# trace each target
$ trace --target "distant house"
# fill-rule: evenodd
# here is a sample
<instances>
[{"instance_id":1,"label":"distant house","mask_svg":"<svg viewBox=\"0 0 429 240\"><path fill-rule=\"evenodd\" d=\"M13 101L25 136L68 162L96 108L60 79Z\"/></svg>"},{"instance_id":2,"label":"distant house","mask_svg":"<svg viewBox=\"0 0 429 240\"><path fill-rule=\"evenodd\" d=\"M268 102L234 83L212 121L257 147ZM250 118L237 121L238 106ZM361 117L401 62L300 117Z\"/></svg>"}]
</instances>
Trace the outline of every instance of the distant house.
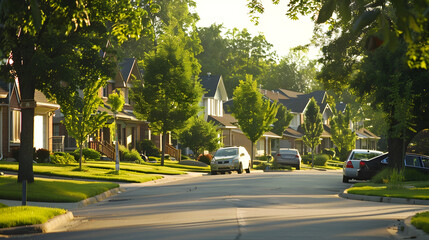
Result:
<instances>
[{"instance_id":1,"label":"distant house","mask_svg":"<svg viewBox=\"0 0 429 240\"><path fill-rule=\"evenodd\" d=\"M323 127L324 128L321 137L321 144L317 147L316 152L320 152L323 148L330 148L334 147L331 137L330 119L333 115L333 111L327 102L327 95L325 91L316 91L308 94L282 89L272 90L272 91L261 89L262 94L269 99L276 101L285 106L294 116L288 128L284 132L281 140L275 140L272 146L274 151L279 148L297 148L302 154L308 151L302 141L303 131L301 126L304 122L304 114L307 108L309 102L312 97L315 99L320 109L322 115ZM380 138L366 129L351 129L356 132L357 136L356 148L376 149L376 143ZM339 103L336 107L338 111L344 111L345 107L345 103Z\"/></svg>"},{"instance_id":2,"label":"distant house","mask_svg":"<svg viewBox=\"0 0 429 240\"><path fill-rule=\"evenodd\" d=\"M12 83L7 83L1 80L0 81L0 135L0 158L15 158L17 157L16 153L20 147L21 137L21 124L23 120L21 114L21 109L22 105L18 80ZM36 103L34 121L34 134L33 145L36 150L41 148L53 151L53 131L52 127L53 117L53 112L59 108L59 105L48 100L40 91L36 90L34 99Z\"/></svg>"},{"instance_id":3,"label":"distant house","mask_svg":"<svg viewBox=\"0 0 429 240\"><path fill-rule=\"evenodd\" d=\"M119 144L125 146L129 149L138 149L137 143L145 139L151 140L161 150L162 148L160 140L161 136L152 134L151 130L148 122L140 120L134 114L133 102L129 97L130 92L134 79L142 80L143 78L135 58L127 58L120 63L115 78L108 80L106 85L99 90L99 95L102 99L104 104L97 109L101 112L104 111L113 116L110 106L106 103L109 95L113 93L116 89L120 89L124 97L125 102L123 110L116 115L117 121L117 131ZM114 154L114 147L109 128L104 127L89 137L89 147L99 151L113 160ZM57 110L54 128L58 130L57 135L65 135L65 148L71 150L76 148L76 143L74 139L68 135L66 130L60 121L65 117ZM170 137L166 145L166 152L175 158L179 157L178 150L171 146Z\"/></svg>"},{"instance_id":4,"label":"distant house","mask_svg":"<svg viewBox=\"0 0 429 240\"><path fill-rule=\"evenodd\" d=\"M222 76L209 74L201 77L201 83L206 92L204 95L200 105L204 108L204 116L206 120L214 122L222 132L222 142L224 146L244 146L249 153L251 152L251 148L252 146L250 141L243 133L240 129L237 123L238 122L231 114L228 108L232 105L232 100L229 101L223 81ZM281 137L271 132L267 132L263 136L256 144L255 156L261 156L271 154L271 139L280 138Z\"/></svg>"}]
</instances>

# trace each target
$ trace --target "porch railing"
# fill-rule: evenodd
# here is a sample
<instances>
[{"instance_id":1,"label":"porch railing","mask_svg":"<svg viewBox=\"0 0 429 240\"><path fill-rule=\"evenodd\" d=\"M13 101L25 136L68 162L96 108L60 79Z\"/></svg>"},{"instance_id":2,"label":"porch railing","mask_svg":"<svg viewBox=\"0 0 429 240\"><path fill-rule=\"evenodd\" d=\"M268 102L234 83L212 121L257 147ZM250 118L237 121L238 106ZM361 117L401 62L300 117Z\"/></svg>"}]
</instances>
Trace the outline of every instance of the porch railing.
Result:
<instances>
[{"instance_id":1,"label":"porch railing","mask_svg":"<svg viewBox=\"0 0 429 240\"><path fill-rule=\"evenodd\" d=\"M174 157L177 161L181 161L181 150L179 149L177 149L172 146L168 144L166 144L165 153L171 156L172 157Z\"/></svg>"},{"instance_id":2,"label":"porch railing","mask_svg":"<svg viewBox=\"0 0 429 240\"><path fill-rule=\"evenodd\" d=\"M64 152L64 142L65 136L52 136L50 138L52 142L52 151L55 152Z\"/></svg>"},{"instance_id":3,"label":"porch railing","mask_svg":"<svg viewBox=\"0 0 429 240\"><path fill-rule=\"evenodd\" d=\"M103 154L107 157L113 160L115 160L115 148L113 145L106 142L94 141L89 141L88 143L88 147L99 152Z\"/></svg>"}]
</instances>

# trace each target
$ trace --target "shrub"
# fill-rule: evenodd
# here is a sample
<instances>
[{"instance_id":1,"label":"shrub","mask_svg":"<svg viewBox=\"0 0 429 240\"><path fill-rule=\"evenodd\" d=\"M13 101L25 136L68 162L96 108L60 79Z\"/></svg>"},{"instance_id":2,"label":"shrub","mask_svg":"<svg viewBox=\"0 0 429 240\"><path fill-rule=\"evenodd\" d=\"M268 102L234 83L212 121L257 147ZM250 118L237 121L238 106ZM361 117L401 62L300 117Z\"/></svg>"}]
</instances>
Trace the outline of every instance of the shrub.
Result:
<instances>
[{"instance_id":1,"label":"shrub","mask_svg":"<svg viewBox=\"0 0 429 240\"><path fill-rule=\"evenodd\" d=\"M429 181L429 175L427 174L425 174L415 169L405 168L404 175L405 181Z\"/></svg>"},{"instance_id":2,"label":"shrub","mask_svg":"<svg viewBox=\"0 0 429 240\"><path fill-rule=\"evenodd\" d=\"M124 161L125 157L124 159L126 153L130 152L129 151L124 145L119 145L118 150L119 148L119 157L120 161Z\"/></svg>"},{"instance_id":3,"label":"shrub","mask_svg":"<svg viewBox=\"0 0 429 240\"><path fill-rule=\"evenodd\" d=\"M191 160L191 158L190 157L186 155L182 155L181 158L183 160Z\"/></svg>"},{"instance_id":4,"label":"shrub","mask_svg":"<svg viewBox=\"0 0 429 240\"><path fill-rule=\"evenodd\" d=\"M329 158L332 159L335 157L335 150L333 149L332 149L327 148L323 149L322 153L327 155L331 157Z\"/></svg>"},{"instance_id":5,"label":"shrub","mask_svg":"<svg viewBox=\"0 0 429 240\"><path fill-rule=\"evenodd\" d=\"M158 160L158 158L156 157L151 156L147 158L149 159L149 161L153 162L157 162Z\"/></svg>"},{"instance_id":6,"label":"shrub","mask_svg":"<svg viewBox=\"0 0 429 240\"><path fill-rule=\"evenodd\" d=\"M82 149L82 155L85 159L100 160L101 154L95 150L89 148L86 148ZM79 159L80 151L81 150L77 149L73 152L76 154L77 152L77 159Z\"/></svg>"},{"instance_id":7,"label":"shrub","mask_svg":"<svg viewBox=\"0 0 429 240\"><path fill-rule=\"evenodd\" d=\"M137 151L146 155L147 156L161 157L160 156L160 152L159 150L151 140L148 140L146 139L139 142L138 141L137 147Z\"/></svg>"},{"instance_id":8,"label":"shrub","mask_svg":"<svg viewBox=\"0 0 429 240\"><path fill-rule=\"evenodd\" d=\"M302 158L302 162L305 164L311 164L311 160L312 160L311 156L313 155L309 154L307 155L303 155Z\"/></svg>"},{"instance_id":9,"label":"shrub","mask_svg":"<svg viewBox=\"0 0 429 240\"><path fill-rule=\"evenodd\" d=\"M38 163L45 163L49 162L50 152L50 151L46 149L41 148L36 151L36 158Z\"/></svg>"},{"instance_id":10,"label":"shrub","mask_svg":"<svg viewBox=\"0 0 429 240\"><path fill-rule=\"evenodd\" d=\"M264 161L268 161L269 162L273 160L273 157L270 155L266 155L268 156L261 156L256 158L256 159Z\"/></svg>"},{"instance_id":11,"label":"shrub","mask_svg":"<svg viewBox=\"0 0 429 240\"><path fill-rule=\"evenodd\" d=\"M141 163L143 160L140 155L140 153L135 149L130 150L132 151L128 151L124 152L124 161L134 162L138 161L138 163Z\"/></svg>"},{"instance_id":12,"label":"shrub","mask_svg":"<svg viewBox=\"0 0 429 240\"><path fill-rule=\"evenodd\" d=\"M314 156L314 165L317 166L325 166L327 162L330 158L327 154L318 154Z\"/></svg>"},{"instance_id":13,"label":"shrub","mask_svg":"<svg viewBox=\"0 0 429 240\"><path fill-rule=\"evenodd\" d=\"M68 153L60 152L58 152L51 155L50 163L55 164L68 164L76 162L74 156Z\"/></svg>"},{"instance_id":14,"label":"shrub","mask_svg":"<svg viewBox=\"0 0 429 240\"><path fill-rule=\"evenodd\" d=\"M212 161L212 156L209 154L200 154L197 160L197 161L202 162L208 165L210 165L211 159Z\"/></svg>"},{"instance_id":15,"label":"shrub","mask_svg":"<svg viewBox=\"0 0 429 240\"><path fill-rule=\"evenodd\" d=\"M382 184L386 184L394 182L395 184L402 179L402 181L427 181L429 180L429 176L415 169L405 168L401 176L396 173L397 174L392 174L392 170L388 168L386 168L381 171L374 176L371 180L371 182Z\"/></svg>"}]
</instances>

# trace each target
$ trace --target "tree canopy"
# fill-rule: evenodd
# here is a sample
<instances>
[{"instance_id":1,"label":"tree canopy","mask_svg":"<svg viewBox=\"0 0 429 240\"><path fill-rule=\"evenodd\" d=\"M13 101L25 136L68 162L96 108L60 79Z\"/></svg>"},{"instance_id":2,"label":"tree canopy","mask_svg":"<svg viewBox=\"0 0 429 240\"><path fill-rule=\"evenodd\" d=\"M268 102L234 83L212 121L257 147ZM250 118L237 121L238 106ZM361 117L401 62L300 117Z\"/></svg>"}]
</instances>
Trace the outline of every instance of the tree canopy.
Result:
<instances>
[{"instance_id":1,"label":"tree canopy","mask_svg":"<svg viewBox=\"0 0 429 240\"><path fill-rule=\"evenodd\" d=\"M315 99L311 98L306 110L304 114L305 116L304 120L304 124L302 124L302 129L303 127L304 134L302 138L304 144L311 148L312 154L312 168L314 165L314 155L315 149L321 142L320 137L323 131L323 127L322 116L318 105Z\"/></svg>"},{"instance_id":2,"label":"tree canopy","mask_svg":"<svg viewBox=\"0 0 429 240\"><path fill-rule=\"evenodd\" d=\"M347 155L351 150L355 148L356 141L357 137L356 133L350 128L350 124L353 119L352 113L349 107L347 107L344 113L340 111L334 111L334 114L331 119L331 130L332 140L335 145L338 149L340 161L346 161Z\"/></svg>"}]
</instances>

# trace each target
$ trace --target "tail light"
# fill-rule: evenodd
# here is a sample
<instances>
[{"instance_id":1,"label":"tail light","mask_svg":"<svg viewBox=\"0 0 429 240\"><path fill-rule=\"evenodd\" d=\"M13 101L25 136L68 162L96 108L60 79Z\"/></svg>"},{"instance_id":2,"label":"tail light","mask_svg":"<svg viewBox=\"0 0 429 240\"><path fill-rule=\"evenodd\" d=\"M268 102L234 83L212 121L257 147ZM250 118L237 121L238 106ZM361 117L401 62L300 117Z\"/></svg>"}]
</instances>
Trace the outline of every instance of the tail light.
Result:
<instances>
[{"instance_id":1,"label":"tail light","mask_svg":"<svg viewBox=\"0 0 429 240\"><path fill-rule=\"evenodd\" d=\"M353 165L354 164L350 161L347 161L346 166L346 168L354 168Z\"/></svg>"},{"instance_id":2,"label":"tail light","mask_svg":"<svg viewBox=\"0 0 429 240\"><path fill-rule=\"evenodd\" d=\"M295 155L295 158L299 158L299 155Z\"/></svg>"},{"instance_id":3,"label":"tail light","mask_svg":"<svg viewBox=\"0 0 429 240\"><path fill-rule=\"evenodd\" d=\"M281 154L279 153L275 156L281 156Z\"/></svg>"},{"instance_id":4,"label":"tail light","mask_svg":"<svg viewBox=\"0 0 429 240\"><path fill-rule=\"evenodd\" d=\"M361 162L359 164L360 168L362 168L367 164L363 161L359 161Z\"/></svg>"}]
</instances>

